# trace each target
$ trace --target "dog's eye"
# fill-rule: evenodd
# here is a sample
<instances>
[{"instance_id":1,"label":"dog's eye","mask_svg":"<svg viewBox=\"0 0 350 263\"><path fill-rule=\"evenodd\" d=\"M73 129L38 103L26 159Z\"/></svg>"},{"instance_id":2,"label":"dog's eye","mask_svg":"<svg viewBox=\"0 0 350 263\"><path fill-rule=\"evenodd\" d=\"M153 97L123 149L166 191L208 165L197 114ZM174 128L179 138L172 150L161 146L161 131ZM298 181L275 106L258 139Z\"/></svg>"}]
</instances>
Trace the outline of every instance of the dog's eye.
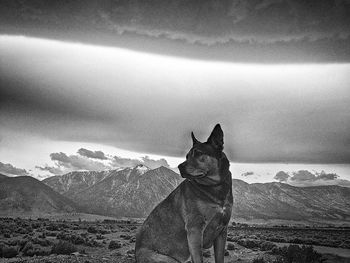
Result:
<instances>
[{"instance_id":1,"label":"dog's eye","mask_svg":"<svg viewBox=\"0 0 350 263\"><path fill-rule=\"evenodd\" d=\"M197 158L203 155L203 152L196 150L194 150L193 153L194 157L198 157Z\"/></svg>"}]
</instances>

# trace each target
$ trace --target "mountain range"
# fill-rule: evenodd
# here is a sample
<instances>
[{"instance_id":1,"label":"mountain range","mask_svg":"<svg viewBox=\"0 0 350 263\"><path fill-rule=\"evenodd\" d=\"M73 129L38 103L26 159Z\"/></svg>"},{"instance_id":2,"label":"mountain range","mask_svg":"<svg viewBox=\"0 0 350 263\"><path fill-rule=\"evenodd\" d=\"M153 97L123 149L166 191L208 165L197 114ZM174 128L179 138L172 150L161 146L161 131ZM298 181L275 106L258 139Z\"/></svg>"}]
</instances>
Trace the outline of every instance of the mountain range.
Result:
<instances>
[{"instance_id":1,"label":"mountain range","mask_svg":"<svg viewBox=\"0 0 350 263\"><path fill-rule=\"evenodd\" d=\"M114 216L141 217L145 217L151 211L153 207L167 196L181 181L181 177L170 169L164 167L160 167L152 170L143 165L139 165L133 168L128 168L121 170L113 170L102 172L74 172L61 176L48 178L42 181L58 192L72 199L85 209L89 213L100 214Z\"/></svg>"},{"instance_id":2,"label":"mountain range","mask_svg":"<svg viewBox=\"0 0 350 263\"><path fill-rule=\"evenodd\" d=\"M4 175L0 175L0 215L10 215L16 213L30 213L34 214L47 213L58 213L75 212L80 210L78 206L72 201L66 197L58 193L42 182L30 176L9 177Z\"/></svg>"},{"instance_id":3,"label":"mountain range","mask_svg":"<svg viewBox=\"0 0 350 263\"><path fill-rule=\"evenodd\" d=\"M296 187L288 184L275 182L271 183L259 183L249 184L241 180L233 179L233 193L234 203L232 216L236 218L253 219L280 219L285 220L308 221L333 220L350 221L350 188L331 185L325 186L303 187Z\"/></svg>"},{"instance_id":4,"label":"mountain range","mask_svg":"<svg viewBox=\"0 0 350 263\"><path fill-rule=\"evenodd\" d=\"M174 189L178 186L183 179L175 172L165 167L150 169L142 165L136 167L98 172L94 171L77 171L59 176L55 176L45 179L41 182L28 176L14 177L0 176L0 205L1 211L26 210L39 211L82 211L88 213L120 217L146 217L150 211ZM324 221L344 222L350 220L350 188L338 186L297 187L282 183L259 183L249 184L241 180L233 179L233 204L232 219L252 220L256 219L269 220L285 220L319 222Z\"/></svg>"}]
</instances>

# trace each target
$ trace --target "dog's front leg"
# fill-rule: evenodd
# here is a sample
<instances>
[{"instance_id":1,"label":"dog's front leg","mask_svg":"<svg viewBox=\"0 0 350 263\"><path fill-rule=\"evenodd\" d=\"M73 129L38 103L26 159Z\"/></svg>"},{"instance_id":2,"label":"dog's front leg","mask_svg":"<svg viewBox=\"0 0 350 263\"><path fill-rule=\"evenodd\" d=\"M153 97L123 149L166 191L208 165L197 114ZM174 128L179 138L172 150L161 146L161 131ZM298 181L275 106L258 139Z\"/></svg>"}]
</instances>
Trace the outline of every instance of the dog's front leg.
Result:
<instances>
[{"instance_id":1,"label":"dog's front leg","mask_svg":"<svg viewBox=\"0 0 350 263\"><path fill-rule=\"evenodd\" d=\"M225 227L214 241L214 247L215 263L224 263L224 259L225 247L227 235L227 227Z\"/></svg>"},{"instance_id":2,"label":"dog's front leg","mask_svg":"<svg viewBox=\"0 0 350 263\"><path fill-rule=\"evenodd\" d=\"M203 245L203 232L201 229L197 228L192 228L187 230L187 236L189 249L191 257L192 263L202 263L203 261L202 249Z\"/></svg>"},{"instance_id":3,"label":"dog's front leg","mask_svg":"<svg viewBox=\"0 0 350 263\"><path fill-rule=\"evenodd\" d=\"M202 223L198 222L193 222L193 224L189 224L186 226L188 245L189 249L192 263L202 263L203 261L203 256L202 252L203 244L203 238L204 222Z\"/></svg>"}]
</instances>

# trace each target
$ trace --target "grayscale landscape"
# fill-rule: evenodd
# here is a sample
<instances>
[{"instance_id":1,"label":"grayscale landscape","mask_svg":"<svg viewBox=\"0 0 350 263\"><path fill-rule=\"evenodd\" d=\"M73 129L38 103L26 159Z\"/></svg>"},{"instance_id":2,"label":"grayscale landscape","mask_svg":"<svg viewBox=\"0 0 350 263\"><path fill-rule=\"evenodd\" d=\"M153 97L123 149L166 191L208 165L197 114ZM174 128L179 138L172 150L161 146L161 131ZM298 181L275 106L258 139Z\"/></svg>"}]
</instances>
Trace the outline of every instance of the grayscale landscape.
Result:
<instances>
[{"instance_id":1,"label":"grayscale landscape","mask_svg":"<svg viewBox=\"0 0 350 263\"><path fill-rule=\"evenodd\" d=\"M0 0L0 262L80 262L85 263L110 262L135 263L136 234L151 211L185 180L178 165L184 161L192 145L191 132L204 143L215 124L220 123L224 134L224 151L229 161L232 183L233 202L225 251L225 262L262 263L350 263L350 73L350 0L303 1L295 0L202 0ZM215 262L213 248L203 250L204 263Z\"/></svg>"}]
</instances>

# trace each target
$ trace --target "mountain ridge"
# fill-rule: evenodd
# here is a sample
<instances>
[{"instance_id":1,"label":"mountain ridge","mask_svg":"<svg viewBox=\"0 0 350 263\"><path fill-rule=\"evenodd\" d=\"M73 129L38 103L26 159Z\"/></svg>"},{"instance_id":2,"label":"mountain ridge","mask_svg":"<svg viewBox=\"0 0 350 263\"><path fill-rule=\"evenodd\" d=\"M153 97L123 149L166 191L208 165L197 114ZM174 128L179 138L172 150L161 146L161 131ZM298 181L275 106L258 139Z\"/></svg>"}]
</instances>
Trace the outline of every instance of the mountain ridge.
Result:
<instances>
[{"instance_id":1,"label":"mountain ridge","mask_svg":"<svg viewBox=\"0 0 350 263\"><path fill-rule=\"evenodd\" d=\"M335 185L298 187L283 183L275 182L250 184L240 179L233 179L232 187L234 200L232 218L257 219L268 220L272 219L306 221L329 220L333 221L350 219L350 188ZM112 172L102 180L69 196L75 201L87 209L89 213L95 213L105 215L119 216L146 217L153 207L166 197L170 192L176 188L183 179L175 172L165 167L150 169L140 174L135 167Z\"/></svg>"}]
</instances>

